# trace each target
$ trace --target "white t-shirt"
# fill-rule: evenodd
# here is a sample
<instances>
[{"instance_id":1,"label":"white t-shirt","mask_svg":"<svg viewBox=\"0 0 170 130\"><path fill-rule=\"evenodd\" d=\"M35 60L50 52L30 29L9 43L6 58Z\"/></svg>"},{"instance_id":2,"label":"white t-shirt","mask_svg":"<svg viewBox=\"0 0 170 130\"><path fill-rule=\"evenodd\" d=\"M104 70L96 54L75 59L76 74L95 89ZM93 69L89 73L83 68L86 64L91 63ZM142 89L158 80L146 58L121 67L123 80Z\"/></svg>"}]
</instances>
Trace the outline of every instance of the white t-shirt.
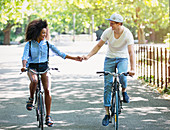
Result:
<instances>
[{"instance_id":1,"label":"white t-shirt","mask_svg":"<svg viewBox=\"0 0 170 130\"><path fill-rule=\"evenodd\" d=\"M106 57L111 58L128 58L129 54L128 56L128 45L133 44L134 44L134 39L132 34L129 29L123 26L124 28L124 30L120 37L117 40L114 36L114 31L111 27L106 29L103 33L101 37L101 40L106 41L108 42L108 46L107 50Z\"/></svg>"}]
</instances>

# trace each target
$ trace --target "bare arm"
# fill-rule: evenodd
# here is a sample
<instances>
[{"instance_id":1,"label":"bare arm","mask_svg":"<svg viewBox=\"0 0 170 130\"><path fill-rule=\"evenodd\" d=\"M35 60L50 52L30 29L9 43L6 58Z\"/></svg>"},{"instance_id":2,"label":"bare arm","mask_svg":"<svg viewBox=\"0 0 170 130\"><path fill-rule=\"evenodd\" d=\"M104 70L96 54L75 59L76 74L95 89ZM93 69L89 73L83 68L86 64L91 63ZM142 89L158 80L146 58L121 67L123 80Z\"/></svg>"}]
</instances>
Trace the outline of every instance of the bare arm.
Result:
<instances>
[{"instance_id":1,"label":"bare arm","mask_svg":"<svg viewBox=\"0 0 170 130\"><path fill-rule=\"evenodd\" d=\"M87 56L83 56L83 59L86 60L87 60L98 52L103 45L104 45L105 41L101 40L98 42L98 43L91 51Z\"/></svg>"},{"instance_id":2,"label":"bare arm","mask_svg":"<svg viewBox=\"0 0 170 130\"><path fill-rule=\"evenodd\" d=\"M133 75L131 76L135 75L135 56L133 44L128 46L128 51L130 59L130 73L129 71L130 75Z\"/></svg>"}]
</instances>

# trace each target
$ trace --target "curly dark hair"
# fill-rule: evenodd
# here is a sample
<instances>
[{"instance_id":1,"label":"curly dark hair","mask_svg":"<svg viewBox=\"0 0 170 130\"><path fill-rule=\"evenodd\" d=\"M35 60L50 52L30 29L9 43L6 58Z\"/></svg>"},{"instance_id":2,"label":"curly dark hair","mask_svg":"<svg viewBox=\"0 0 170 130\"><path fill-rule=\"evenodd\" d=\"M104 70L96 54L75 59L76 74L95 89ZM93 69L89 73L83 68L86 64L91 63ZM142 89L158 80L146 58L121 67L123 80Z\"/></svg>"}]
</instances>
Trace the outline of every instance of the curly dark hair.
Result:
<instances>
[{"instance_id":1,"label":"curly dark hair","mask_svg":"<svg viewBox=\"0 0 170 130\"><path fill-rule=\"evenodd\" d=\"M39 36L42 29L45 28L47 29L47 33L48 31L48 26L47 28L48 25L46 20L43 21L42 19L38 19L31 21L28 25L26 30L25 39L26 41L33 40L37 40L37 39ZM47 34L48 36L48 33Z\"/></svg>"}]
</instances>

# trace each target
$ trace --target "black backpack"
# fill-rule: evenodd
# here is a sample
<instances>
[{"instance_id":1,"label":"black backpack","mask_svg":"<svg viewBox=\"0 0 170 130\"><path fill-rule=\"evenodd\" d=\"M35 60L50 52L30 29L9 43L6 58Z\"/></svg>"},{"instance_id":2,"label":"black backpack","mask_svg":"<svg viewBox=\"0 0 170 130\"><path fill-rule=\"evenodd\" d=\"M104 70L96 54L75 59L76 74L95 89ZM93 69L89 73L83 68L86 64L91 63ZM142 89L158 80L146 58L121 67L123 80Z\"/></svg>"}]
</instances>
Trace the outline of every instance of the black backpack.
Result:
<instances>
[{"instance_id":1,"label":"black backpack","mask_svg":"<svg viewBox=\"0 0 170 130\"><path fill-rule=\"evenodd\" d=\"M48 48L47 53L47 58L49 62L49 45L48 41L46 41L47 45L47 50ZM29 41L29 55L31 58L31 41Z\"/></svg>"}]
</instances>

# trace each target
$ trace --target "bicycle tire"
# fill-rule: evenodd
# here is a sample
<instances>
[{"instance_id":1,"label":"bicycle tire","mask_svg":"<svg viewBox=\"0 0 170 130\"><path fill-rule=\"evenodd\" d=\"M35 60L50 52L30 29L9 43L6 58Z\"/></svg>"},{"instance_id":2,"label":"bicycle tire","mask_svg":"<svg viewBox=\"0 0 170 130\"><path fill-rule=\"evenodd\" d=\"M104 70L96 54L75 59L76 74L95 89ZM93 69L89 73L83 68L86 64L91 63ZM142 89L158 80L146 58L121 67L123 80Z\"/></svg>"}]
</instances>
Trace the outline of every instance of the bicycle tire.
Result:
<instances>
[{"instance_id":1,"label":"bicycle tire","mask_svg":"<svg viewBox=\"0 0 170 130\"><path fill-rule=\"evenodd\" d=\"M114 99L115 94L114 96L115 93L113 91L112 95L111 106L110 110L111 112L111 117L110 122L111 124L113 119L114 120L113 117L114 119L115 109L115 100L114 102L115 98ZM114 122L115 121L113 121L113 122Z\"/></svg>"},{"instance_id":2,"label":"bicycle tire","mask_svg":"<svg viewBox=\"0 0 170 130\"><path fill-rule=\"evenodd\" d=\"M43 97L42 93L39 93L39 107L38 105L39 111L39 128L41 128L41 130L43 130L44 125L43 127L44 112L43 98Z\"/></svg>"},{"instance_id":3,"label":"bicycle tire","mask_svg":"<svg viewBox=\"0 0 170 130\"><path fill-rule=\"evenodd\" d=\"M116 90L115 95L115 103L116 101L115 106L116 110L115 108L114 122L115 126L115 130L118 130L118 123L119 119L118 121L119 113L119 103L118 99L119 101L118 96L118 92Z\"/></svg>"},{"instance_id":4,"label":"bicycle tire","mask_svg":"<svg viewBox=\"0 0 170 130\"><path fill-rule=\"evenodd\" d=\"M35 100L35 104L34 102L35 107L34 105L36 111L36 115L37 121L39 121L39 117L38 104L38 90L36 88Z\"/></svg>"},{"instance_id":5,"label":"bicycle tire","mask_svg":"<svg viewBox=\"0 0 170 130\"><path fill-rule=\"evenodd\" d=\"M119 109L118 113L121 114L122 104L120 94L118 90L118 105Z\"/></svg>"}]
</instances>

